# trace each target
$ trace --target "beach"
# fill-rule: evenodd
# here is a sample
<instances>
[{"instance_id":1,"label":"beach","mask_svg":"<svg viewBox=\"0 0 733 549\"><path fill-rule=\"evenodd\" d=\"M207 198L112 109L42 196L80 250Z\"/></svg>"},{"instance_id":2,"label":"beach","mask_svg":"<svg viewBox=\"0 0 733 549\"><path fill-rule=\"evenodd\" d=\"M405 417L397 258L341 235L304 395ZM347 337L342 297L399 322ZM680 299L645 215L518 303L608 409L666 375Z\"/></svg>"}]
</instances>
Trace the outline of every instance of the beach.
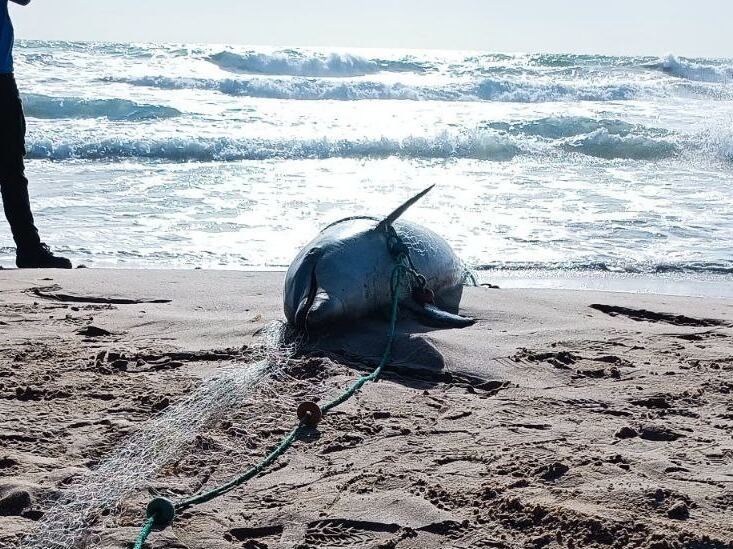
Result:
<instances>
[{"instance_id":1,"label":"beach","mask_svg":"<svg viewBox=\"0 0 733 549\"><path fill-rule=\"evenodd\" d=\"M731 298L547 288L472 287L465 290L461 311L478 319L472 328L444 330L426 328L401 317L393 357L382 378L327 415L316 430L296 442L274 465L220 499L183 511L168 529L153 532L148 541L154 548L441 548L536 547L733 548L733 302ZM217 375L251 365L263 328L282 319L282 272L182 270L77 269L69 272L0 270L0 547L17 547L21 538L43 526L43 517L63 492L101 465L130 437L146 429ZM266 398L245 399L207 425L143 483L88 525L88 537L99 547L130 548L144 519L147 502L156 494L179 500L228 480L263 458L297 422L295 407L300 401L330 399L376 365L386 345L386 322L374 318L312 339L287 360L287 376L273 383Z\"/></svg>"},{"instance_id":2,"label":"beach","mask_svg":"<svg viewBox=\"0 0 733 549\"><path fill-rule=\"evenodd\" d=\"M733 8L718 0L690 7L683 2L567 3L406 2L249 4L234 0L205 4L183 0L52 3L0 0L0 75L2 79L0 181L8 226L0 227L0 549L733 549L733 58L728 25Z\"/></svg>"}]
</instances>

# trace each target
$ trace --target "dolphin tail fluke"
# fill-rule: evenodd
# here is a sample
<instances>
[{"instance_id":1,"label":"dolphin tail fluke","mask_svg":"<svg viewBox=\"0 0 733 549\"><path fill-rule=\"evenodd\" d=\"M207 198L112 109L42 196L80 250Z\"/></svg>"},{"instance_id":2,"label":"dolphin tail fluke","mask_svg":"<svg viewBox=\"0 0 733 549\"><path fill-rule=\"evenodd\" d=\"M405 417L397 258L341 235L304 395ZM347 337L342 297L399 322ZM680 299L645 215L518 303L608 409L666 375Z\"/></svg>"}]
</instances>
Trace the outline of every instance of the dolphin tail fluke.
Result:
<instances>
[{"instance_id":1,"label":"dolphin tail fluke","mask_svg":"<svg viewBox=\"0 0 733 549\"><path fill-rule=\"evenodd\" d=\"M382 229L388 227L395 221L408 209L433 189L435 185L432 185L411 198L395 210L378 224L378 229Z\"/></svg>"}]
</instances>

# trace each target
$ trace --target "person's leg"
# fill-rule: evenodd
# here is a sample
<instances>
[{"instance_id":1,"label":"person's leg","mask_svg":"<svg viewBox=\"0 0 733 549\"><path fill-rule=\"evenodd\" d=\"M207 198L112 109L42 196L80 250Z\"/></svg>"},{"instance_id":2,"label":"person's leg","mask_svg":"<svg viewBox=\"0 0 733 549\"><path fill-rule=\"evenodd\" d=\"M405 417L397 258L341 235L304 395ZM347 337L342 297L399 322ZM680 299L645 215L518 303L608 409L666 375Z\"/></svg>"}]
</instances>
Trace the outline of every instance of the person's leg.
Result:
<instances>
[{"instance_id":1,"label":"person's leg","mask_svg":"<svg viewBox=\"0 0 733 549\"><path fill-rule=\"evenodd\" d=\"M24 152L25 122L19 95L12 75L0 75L0 188L5 214L8 220L18 250L33 249L40 247L40 241L31 210L28 189L28 182L24 173Z\"/></svg>"},{"instance_id":2,"label":"person's leg","mask_svg":"<svg viewBox=\"0 0 733 549\"><path fill-rule=\"evenodd\" d=\"M28 189L28 181L25 176L24 164L25 148L25 120L19 94L13 75L2 74L0 78L0 192L3 202L3 207L16 243L16 265L20 268L71 268L71 262L66 258L55 256L46 245L41 242L35 226L30 204Z\"/></svg>"}]
</instances>

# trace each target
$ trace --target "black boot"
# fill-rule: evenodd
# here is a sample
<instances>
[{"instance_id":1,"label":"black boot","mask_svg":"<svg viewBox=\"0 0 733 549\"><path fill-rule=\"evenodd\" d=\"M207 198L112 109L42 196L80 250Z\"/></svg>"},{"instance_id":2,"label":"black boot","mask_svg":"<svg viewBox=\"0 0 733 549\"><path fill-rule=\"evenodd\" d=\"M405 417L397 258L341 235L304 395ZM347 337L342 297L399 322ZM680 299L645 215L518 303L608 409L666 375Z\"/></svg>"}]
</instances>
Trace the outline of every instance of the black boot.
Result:
<instances>
[{"instance_id":1,"label":"black boot","mask_svg":"<svg viewBox=\"0 0 733 549\"><path fill-rule=\"evenodd\" d=\"M16 266L19 268L48 268L69 269L73 268L71 262L66 258L54 255L45 243L40 243L38 247L18 249L16 255Z\"/></svg>"}]
</instances>

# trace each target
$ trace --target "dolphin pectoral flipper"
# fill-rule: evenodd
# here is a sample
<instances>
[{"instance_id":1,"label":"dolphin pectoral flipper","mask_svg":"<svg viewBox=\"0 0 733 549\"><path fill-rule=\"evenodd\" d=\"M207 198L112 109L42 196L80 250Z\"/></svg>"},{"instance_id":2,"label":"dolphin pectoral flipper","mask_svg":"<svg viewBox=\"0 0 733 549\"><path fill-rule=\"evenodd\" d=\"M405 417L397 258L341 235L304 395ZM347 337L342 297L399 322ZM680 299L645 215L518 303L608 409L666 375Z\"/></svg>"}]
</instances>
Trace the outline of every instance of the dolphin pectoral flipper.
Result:
<instances>
[{"instance_id":1,"label":"dolphin pectoral flipper","mask_svg":"<svg viewBox=\"0 0 733 549\"><path fill-rule=\"evenodd\" d=\"M293 322L297 328L303 328L306 316L315 298L318 288L318 284L315 272L317 264L323 253L321 249L317 248L312 248L302 259L300 265L300 271L303 275L290 281L285 287L284 292L285 313L289 320Z\"/></svg>"},{"instance_id":2,"label":"dolphin pectoral flipper","mask_svg":"<svg viewBox=\"0 0 733 549\"><path fill-rule=\"evenodd\" d=\"M315 295L309 306L305 321L306 325L318 325L322 326L327 324L336 322L347 313L341 300L336 296L331 296L324 291L319 289Z\"/></svg>"},{"instance_id":3,"label":"dolphin pectoral flipper","mask_svg":"<svg viewBox=\"0 0 733 549\"><path fill-rule=\"evenodd\" d=\"M432 304L419 304L413 301L409 301L404 304L415 316L421 323L433 327L462 328L470 326L476 322L475 319L448 312Z\"/></svg>"}]
</instances>

